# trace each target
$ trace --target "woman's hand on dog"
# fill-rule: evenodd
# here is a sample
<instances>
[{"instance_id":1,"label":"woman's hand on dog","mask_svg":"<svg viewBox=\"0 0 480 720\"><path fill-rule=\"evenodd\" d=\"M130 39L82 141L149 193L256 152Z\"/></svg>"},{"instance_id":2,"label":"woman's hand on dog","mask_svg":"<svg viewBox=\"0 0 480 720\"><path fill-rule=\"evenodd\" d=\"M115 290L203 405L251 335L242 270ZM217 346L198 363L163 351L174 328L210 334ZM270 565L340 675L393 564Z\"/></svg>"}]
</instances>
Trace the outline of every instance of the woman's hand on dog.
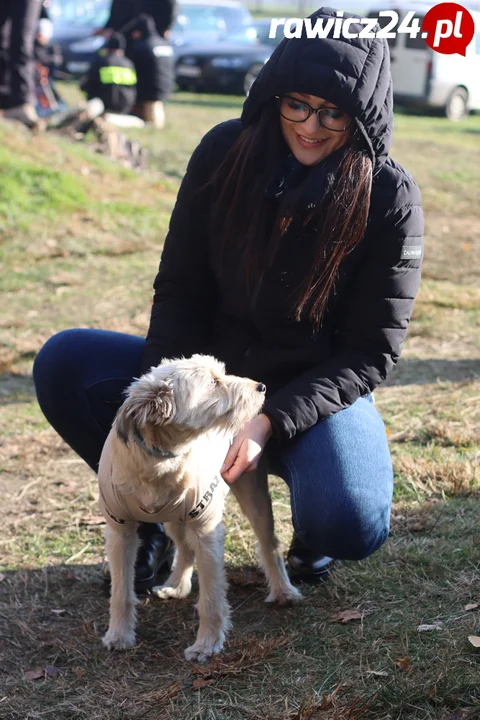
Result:
<instances>
[{"instance_id":1,"label":"woman's hand on dog","mask_svg":"<svg viewBox=\"0 0 480 720\"><path fill-rule=\"evenodd\" d=\"M272 432L272 427L269 418L262 413L256 417L244 426L242 430L236 435L230 448L220 471L223 478L227 483L233 483L245 472L253 471L257 466L266 444Z\"/></svg>"}]
</instances>

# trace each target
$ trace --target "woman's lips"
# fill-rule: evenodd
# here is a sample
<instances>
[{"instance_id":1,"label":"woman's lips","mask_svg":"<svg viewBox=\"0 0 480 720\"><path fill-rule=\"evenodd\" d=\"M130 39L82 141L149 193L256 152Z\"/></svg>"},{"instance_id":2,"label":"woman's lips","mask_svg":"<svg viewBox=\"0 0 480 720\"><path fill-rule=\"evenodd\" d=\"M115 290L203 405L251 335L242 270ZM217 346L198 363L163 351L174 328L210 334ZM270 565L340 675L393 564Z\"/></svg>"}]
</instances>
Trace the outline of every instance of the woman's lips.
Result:
<instances>
[{"instance_id":1,"label":"woman's lips","mask_svg":"<svg viewBox=\"0 0 480 720\"><path fill-rule=\"evenodd\" d=\"M325 142L325 140L316 140L313 142L306 139L305 139L297 133L295 133L298 142L302 147L310 149L318 148L319 146Z\"/></svg>"}]
</instances>

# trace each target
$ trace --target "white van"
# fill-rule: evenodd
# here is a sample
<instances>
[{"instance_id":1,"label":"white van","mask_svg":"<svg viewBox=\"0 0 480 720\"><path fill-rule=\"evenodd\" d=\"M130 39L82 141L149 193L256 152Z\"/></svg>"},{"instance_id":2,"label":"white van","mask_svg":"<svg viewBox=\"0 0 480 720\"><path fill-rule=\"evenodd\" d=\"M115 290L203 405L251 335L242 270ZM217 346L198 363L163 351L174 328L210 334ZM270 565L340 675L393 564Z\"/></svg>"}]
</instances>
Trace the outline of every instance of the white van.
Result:
<instances>
[{"instance_id":1,"label":"white van","mask_svg":"<svg viewBox=\"0 0 480 720\"><path fill-rule=\"evenodd\" d=\"M449 120L459 120L472 110L480 110L480 12L469 9L475 23L475 35L466 50L466 56L441 54L429 48L419 33L415 39L407 34L398 34L388 41L390 47L392 79L394 99L399 104L443 109ZM365 16L378 18L379 9L394 10L399 14L398 26L409 10L413 10L421 25L425 15L432 5L421 5L414 2L408 5L390 6L386 3L368 11ZM378 23L383 27L390 21L390 17L381 17Z\"/></svg>"}]
</instances>

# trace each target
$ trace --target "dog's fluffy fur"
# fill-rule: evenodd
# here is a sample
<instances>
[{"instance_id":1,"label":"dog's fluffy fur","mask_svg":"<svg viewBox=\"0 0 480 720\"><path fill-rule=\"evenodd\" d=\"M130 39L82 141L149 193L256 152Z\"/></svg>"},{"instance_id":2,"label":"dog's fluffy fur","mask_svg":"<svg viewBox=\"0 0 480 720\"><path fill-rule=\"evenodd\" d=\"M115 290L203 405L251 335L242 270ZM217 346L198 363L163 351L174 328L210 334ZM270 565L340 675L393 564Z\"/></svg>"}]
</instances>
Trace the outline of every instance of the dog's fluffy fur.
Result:
<instances>
[{"instance_id":1,"label":"dog's fluffy fur","mask_svg":"<svg viewBox=\"0 0 480 720\"><path fill-rule=\"evenodd\" d=\"M133 495L141 507L155 512L196 487L217 478L232 437L262 409L265 387L252 380L225 374L225 366L210 356L196 355L188 359L166 360L128 387L126 399L118 413L105 445L99 467L99 480L108 474L118 492ZM154 593L161 598L184 598L190 593L193 564L196 557L199 581L199 629L195 643L184 651L188 660L204 660L222 649L230 621L223 562L224 536L222 518L226 486L220 478L222 492L213 492L208 512L194 519L165 522L165 529L176 545L173 571L163 586L154 588ZM260 559L268 581L270 592L266 601L284 604L302 597L288 579L282 554L274 532L272 508L268 489L266 465L263 459L257 471L243 474L231 487L258 538ZM134 567L137 547L136 522L116 528L111 515L105 538L112 582L110 626L102 642L110 649L125 649L135 644L135 618ZM159 448L175 456L164 458L151 454L148 448ZM137 443L133 435L139 429L144 445Z\"/></svg>"}]
</instances>

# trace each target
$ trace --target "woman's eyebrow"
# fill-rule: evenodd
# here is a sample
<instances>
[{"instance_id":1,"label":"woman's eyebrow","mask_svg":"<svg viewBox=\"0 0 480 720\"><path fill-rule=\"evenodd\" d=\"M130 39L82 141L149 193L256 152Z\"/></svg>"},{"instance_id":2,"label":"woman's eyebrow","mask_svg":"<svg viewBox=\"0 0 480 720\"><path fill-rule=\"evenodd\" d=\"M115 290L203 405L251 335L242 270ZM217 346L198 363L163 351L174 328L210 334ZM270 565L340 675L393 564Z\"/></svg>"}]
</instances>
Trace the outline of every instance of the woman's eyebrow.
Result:
<instances>
[{"instance_id":1,"label":"woman's eyebrow","mask_svg":"<svg viewBox=\"0 0 480 720\"><path fill-rule=\"evenodd\" d=\"M332 103L329 104L329 101L325 100L324 99L321 103L320 107L316 109L319 109L325 105L328 105L333 108L338 109L337 106ZM308 96L302 93L295 93L295 95L297 95L301 97L305 102L309 103L311 101L307 100Z\"/></svg>"}]
</instances>

